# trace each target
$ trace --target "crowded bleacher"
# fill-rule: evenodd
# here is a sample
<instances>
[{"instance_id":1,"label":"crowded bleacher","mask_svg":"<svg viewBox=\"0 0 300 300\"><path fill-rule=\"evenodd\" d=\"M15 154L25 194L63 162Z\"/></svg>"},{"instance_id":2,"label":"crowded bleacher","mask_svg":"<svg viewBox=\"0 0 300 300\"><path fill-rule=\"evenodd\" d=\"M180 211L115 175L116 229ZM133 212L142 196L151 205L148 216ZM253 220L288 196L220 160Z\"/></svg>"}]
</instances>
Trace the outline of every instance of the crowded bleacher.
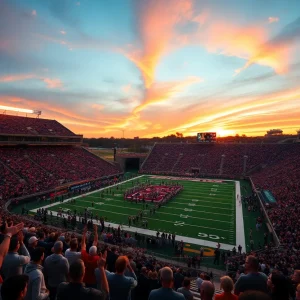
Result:
<instances>
[{"instance_id":1,"label":"crowded bleacher","mask_svg":"<svg viewBox=\"0 0 300 300\"><path fill-rule=\"evenodd\" d=\"M156 144L141 169L139 173L162 174L188 176L225 176L231 178L242 176L250 176L257 190L269 189L277 200L276 204L265 207L274 229L280 240L280 247L275 248L274 244L266 242L262 251L247 253L235 253L223 260L230 272L220 280L223 293L215 296L215 287L211 277L195 266L182 269L178 264L159 260L149 255L142 245L136 246L137 236L133 236L119 228L107 228L103 225L86 228L82 231L76 233L45 225L29 216L14 215L6 210L5 205L8 200L17 200L24 196L51 190L63 184L106 177L111 178L120 173L120 169L113 164L99 158L80 146L6 146L0 148L0 216L1 220L0 239L1 296L3 300L26 299L131 299L135 300L178 299L272 299L279 300L300 299L300 221L298 217L300 210L299 192L300 188L300 177L299 144L219 144L211 145L189 144ZM0 133L9 134L50 135L69 136L74 134L56 121L48 120L37 121L33 118L15 117L1 115L0 120ZM192 281L196 288L196 292L191 292ZM107 184L114 184L114 180L108 180ZM100 187L96 180L94 188Z\"/></svg>"}]
</instances>

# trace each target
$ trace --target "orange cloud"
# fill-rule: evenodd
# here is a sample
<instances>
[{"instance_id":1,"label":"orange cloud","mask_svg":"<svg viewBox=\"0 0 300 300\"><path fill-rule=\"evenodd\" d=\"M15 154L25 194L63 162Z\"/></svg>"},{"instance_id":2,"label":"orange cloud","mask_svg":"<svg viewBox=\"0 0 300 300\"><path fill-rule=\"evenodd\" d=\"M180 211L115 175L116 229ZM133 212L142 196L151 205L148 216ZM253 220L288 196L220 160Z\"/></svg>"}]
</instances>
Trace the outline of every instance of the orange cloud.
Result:
<instances>
[{"instance_id":1,"label":"orange cloud","mask_svg":"<svg viewBox=\"0 0 300 300\"><path fill-rule=\"evenodd\" d=\"M269 24L274 23L279 21L279 18L277 17L270 17L269 16L268 21Z\"/></svg>"},{"instance_id":2,"label":"orange cloud","mask_svg":"<svg viewBox=\"0 0 300 300\"><path fill-rule=\"evenodd\" d=\"M288 72L288 64L290 56L292 49L292 47L288 45L283 45L279 46L270 44L264 44L257 48L252 54L248 60L242 68L235 70L236 75L237 74L246 69L250 66L256 63L262 65L270 67L275 70L276 74L282 74Z\"/></svg>"},{"instance_id":3,"label":"orange cloud","mask_svg":"<svg viewBox=\"0 0 300 300\"><path fill-rule=\"evenodd\" d=\"M48 89L49 88L52 89L56 88L60 88L62 87L62 83L61 80L57 79L44 78L43 80L46 84Z\"/></svg>"},{"instance_id":4,"label":"orange cloud","mask_svg":"<svg viewBox=\"0 0 300 300\"><path fill-rule=\"evenodd\" d=\"M133 112L135 114L141 111L150 105L164 102L168 100L177 94L183 91L184 89L193 84L202 82L203 80L201 78L197 77L190 77L185 80L176 82L157 82L152 84L150 88L148 88L145 92L145 97L143 103L136 107Z\"/></svg>"},{"instance_id":5,"label":"orange cloud","mask_svg":"<svg viewBox=\"0 0 300 300\"><path fill-rule=\"evenodd\" d=\"M150 87L154 80L155 73L155 69L161 57L167 49L171 40L175 34L175 25L188 19L191 18L192 10L192 0L165 0L163 1L149 0L147 1L137 1L137 14L139 18L137 26L140 32L140 36L142 49L141 51L132 51L132 53L127 53L126 56L132 61L133 61L140 70L142 74L146 88Z\"/></svg>"},{"instance_id":6,"label":"orange cloud","mask_svg":"<svg viewBox=\"0 0 300 300\"><path fill-rule=\"evenodd\" d=\"M169 126L167 130L157 133L158 136L163 136L178 131L183 132L187 135L202 131L207 131L218 128L224 132L227 130L232 130L238 133L254 134L256 131L261 134L267 130L271 124L280 128L285 124L287 129L287 127L297 123L297 117L300 113L300 89L296 88L290 90L264 95L257 97L242 97L237 105L236 100L226 102L223 106L224 99L212 100L211 103L215 103L208 109L203 109L201 102L198 108L193 109L194 115L181 114L180 125L173 127ZM176 119L176 115L172 114L172 119ZM201 117L195 117L195 115L200 115L201 112Z\"/></svg>"},{"instance_id":7,"label":"orange cloud","mask_svg":"<svg viewBox=\"0 0 300 300\"><path fill-rule=\"evenodd\" d=\"M22 81L32 79L37 79L42 81L46 84L47 88L52 88L50 89L58 88L62 88L63 85L60 79L54 79L41 77L35 74L16 74L12 75L9 75L0 77L0 84L1 82L4 83L9 82Z\"/></svg>"},{"instance_id":8,"label":"orange cloud","mask_svg":"<svg viewBox=\"0 0 300 300\"><path fill-rule=\"evenodd\" d=\"M17 74L15 75L9 75L0 77L0 82L9 82L20 81L36 78L36 75L32 74Z\"/></svg>"}]
</instances>

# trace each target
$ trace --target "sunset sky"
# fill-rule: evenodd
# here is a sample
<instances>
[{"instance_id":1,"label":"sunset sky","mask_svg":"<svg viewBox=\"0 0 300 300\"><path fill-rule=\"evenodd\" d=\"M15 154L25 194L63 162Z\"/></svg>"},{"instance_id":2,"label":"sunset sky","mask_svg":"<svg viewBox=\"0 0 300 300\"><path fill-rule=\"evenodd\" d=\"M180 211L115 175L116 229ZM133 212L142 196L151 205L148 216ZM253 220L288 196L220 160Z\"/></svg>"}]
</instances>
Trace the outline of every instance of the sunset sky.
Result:
<instances>
[{"instance_id":1,"label":"sunset sky","mask_svg":"<svg viewBox=\"0 0 300 300\"><path fill-rule=\"evenodd\" d=\"M300 125L300 0L113 0L0 0L0 105L42 110L42 117L57 120L75 132L86 137L121 137L124 129L125 137L143 137L162 136L178 132L188 136L204 131L216 131L222 136L230 134L263 135L270 128L280 128L286 133L295 134Z\"/></svg>"}]
</instances>

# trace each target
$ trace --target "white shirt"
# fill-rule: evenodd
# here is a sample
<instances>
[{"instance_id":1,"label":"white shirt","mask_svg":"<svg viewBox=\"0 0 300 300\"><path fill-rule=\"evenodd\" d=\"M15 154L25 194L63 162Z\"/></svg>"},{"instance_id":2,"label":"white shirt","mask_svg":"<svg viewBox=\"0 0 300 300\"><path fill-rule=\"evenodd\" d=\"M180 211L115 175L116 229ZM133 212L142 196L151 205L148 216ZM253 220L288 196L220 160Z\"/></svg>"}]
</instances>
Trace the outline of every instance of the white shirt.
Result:
<instances>
[{"instance_id":1,"label":"white shirt","mask_svg":"<svg viewBox=\"0 0 300 300\"><path fill-rule=\"evenodd\" d=\"M70 248L65 251L65 256L67 259L69 263L70 266L74 261L75 261L79 259L81 259L81 252L71 251L71 249Z\"/></svg>"}]
</instances>

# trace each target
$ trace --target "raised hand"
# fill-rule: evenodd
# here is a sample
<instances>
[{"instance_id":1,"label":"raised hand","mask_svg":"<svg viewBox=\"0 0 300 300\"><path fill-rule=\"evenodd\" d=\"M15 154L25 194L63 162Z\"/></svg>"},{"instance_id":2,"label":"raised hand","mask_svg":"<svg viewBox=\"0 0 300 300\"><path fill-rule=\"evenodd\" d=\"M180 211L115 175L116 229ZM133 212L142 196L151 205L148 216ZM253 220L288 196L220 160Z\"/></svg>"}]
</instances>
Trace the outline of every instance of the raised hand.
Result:
<instances>
[{"instance_id":1,"label":"raised hand","mask_svg":"<svg viewBox=\"0 0 300 300\"><path fill-rule=\"evenodd\" d=\"M11 235L15 235L16 234L24 228L24 223L20 223L14 226L8 227L6 227L5 234L10 233Z\"/></svg>"}]
</instances>

